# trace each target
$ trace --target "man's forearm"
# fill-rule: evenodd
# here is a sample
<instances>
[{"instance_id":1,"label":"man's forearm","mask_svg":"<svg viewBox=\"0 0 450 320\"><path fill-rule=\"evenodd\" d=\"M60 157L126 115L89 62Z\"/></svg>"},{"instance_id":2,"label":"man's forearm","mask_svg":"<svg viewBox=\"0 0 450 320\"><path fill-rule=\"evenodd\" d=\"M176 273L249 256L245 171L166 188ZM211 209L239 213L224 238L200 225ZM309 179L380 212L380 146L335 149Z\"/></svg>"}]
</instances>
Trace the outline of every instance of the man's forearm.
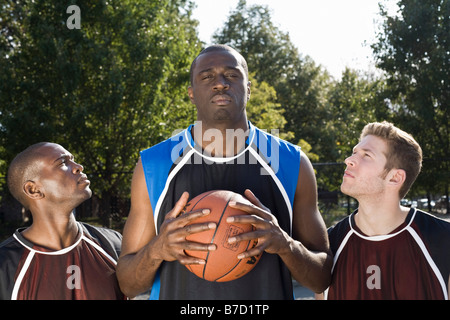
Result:
<instances>
[{"instance_id":1,"label":"man's forearm","mask_svg":"<svg viewBox=\"0 0 450 320\"><path fill-rule=\"evenodd\" d=\"M141 293L147 291L152 285L157 271L163 260L156 259L152 257L152 242L151 242L136 253L122 256L119 260L116 269L117 276L121 290L126 295L131 298L136 296Z\"/></svg>"},{"instance_id":2,"label":"man's forearm","mask_svg":"<svg viewBox=\"0 0 450 320\"><path fill-rule=\"evenodd\" d=\"M290 243L290 248L291 249L279 255L288 268L296 281L315 292L322 292L329 286L331 279L332 257L331 255L324 252L316 252L308 250L301 242L292 239Z\"/></svg>"}]
</instances>

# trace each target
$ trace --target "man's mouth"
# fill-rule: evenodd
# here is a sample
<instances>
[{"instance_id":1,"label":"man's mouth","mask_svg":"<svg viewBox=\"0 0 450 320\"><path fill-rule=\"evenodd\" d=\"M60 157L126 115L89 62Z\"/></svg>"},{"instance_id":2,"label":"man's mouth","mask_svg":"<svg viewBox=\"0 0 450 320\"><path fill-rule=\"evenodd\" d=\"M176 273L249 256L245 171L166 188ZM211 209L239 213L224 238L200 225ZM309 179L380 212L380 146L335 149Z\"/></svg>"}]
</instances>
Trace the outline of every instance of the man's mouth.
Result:
<instances>
[{"instance_id":1,"label":"man's mouth","mask_svg":"<svg viewBox=\"0 0 450 320\"><path fill-rule=\"evenodd\" d=\"M345 170L343 177L345 178L346 177L350 178L354 178L354 177L349 171Z\"/></svg>"},{"instance_id":2,"label":"man's mouth","mask_svg":"<svg viewBox=\"0 0 450 320\"><path fill-rule=\"evenodd\" d=\"M232 101L230 97L227 95L217 94L219 95L214 96L212 100L212 103L220 106L221 105L228 105Z\"/></svg>"},{"instance_id":3,"label":"man's mouth","mask_svg":"<svg viewBox=\"0 0 450 320\"><path fill-rule=\"evenodd\" d=\"M88 176L84 174L83 173L79 179L78 180L79 185L81 183L85 183L90 184L90 182L87 177Z\"/></svg>"}]
</instances>

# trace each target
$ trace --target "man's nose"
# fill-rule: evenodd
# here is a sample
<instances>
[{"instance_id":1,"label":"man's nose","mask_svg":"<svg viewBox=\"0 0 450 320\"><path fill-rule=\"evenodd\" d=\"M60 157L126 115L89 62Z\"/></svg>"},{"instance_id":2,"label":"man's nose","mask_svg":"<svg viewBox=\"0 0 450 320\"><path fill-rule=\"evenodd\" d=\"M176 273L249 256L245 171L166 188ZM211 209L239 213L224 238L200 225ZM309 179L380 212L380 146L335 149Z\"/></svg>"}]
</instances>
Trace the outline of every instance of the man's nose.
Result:
<instances>
[{"instance_id":1,"label":"man's nose","mask_svg":"<svg viewBox=\"0 0 450 320\"><path fill-rule=\"evenodd\" d=\"M354 167L355 163L355 161L353 157L353 155L348 157L344 160L344 163L349 167Z\"/></svg>"},{"instance_id":2,"label":"man's nose","mask_svg":"<svg viewBox=\"0 0 450 320\"><path fill-rule=\"evenodd\" d=\"M75 162L74 163L73 168L72 170L74 174L81 172L83 172L84 168L82 165Z\"/></svg>"},{"instance_id":3,"label":"man's nose","mask_svg":"<svg viewBox=\"0 0 450 320\"><path fill-rule=\"evenodd\" d=\"M227 91L229 88L229 84L227 80L224 76L218 76L215 83L214 84L214 90L216 90L218 91L226 89Z\"/></svg>"}]
</instances>

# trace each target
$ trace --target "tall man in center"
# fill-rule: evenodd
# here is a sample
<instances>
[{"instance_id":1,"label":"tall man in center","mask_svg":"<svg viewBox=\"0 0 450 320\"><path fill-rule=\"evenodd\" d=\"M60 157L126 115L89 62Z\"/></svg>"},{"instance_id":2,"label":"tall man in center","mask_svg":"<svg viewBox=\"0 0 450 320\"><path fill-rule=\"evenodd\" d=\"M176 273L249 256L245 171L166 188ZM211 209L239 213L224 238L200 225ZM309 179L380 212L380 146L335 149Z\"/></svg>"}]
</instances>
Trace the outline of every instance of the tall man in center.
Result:
<instances>
[{"instance_id":1,"label":"tall man in center","mask_svg":"<svg viewBox=\"0 0 450 320\"><path fill-rule=\"evenodd\" d=\"M151 288L151 299L293 299L292 277L301 284L319 293L329 285L332 261L325 225L317 207L316 179L310 161L298 147L262 131L251 124L246 115L246 106L251 91L246 60L236 51L225 45L214 45L203 50L193 62L191 68L191 85L188 90L190 99L197 109L197 122L173 137L142 152L133 176L131 190L131 208L124 232L122 254L117 267L117 274L121 288L126 295L132 297ZM216 228L215 223L206 223L187 226L189 222L210 213L207 207L185 214L181 214L188 200L206 191L219 189L233 191L244 195L253 205L234 204L237 208L247 211L247 215L233 218L235 222L252 224L256 231L237 236L232 242L256 237L259 244L239 257L243 259L263 253L262 257L254 269L242 278L228 282L208 282L192 274L184 265L205 263L206 261L186 255L185 250L211 251L216 249L215 244L203 244L187 241L186 237L190 234Z\"/></svg>"}]
</instances>

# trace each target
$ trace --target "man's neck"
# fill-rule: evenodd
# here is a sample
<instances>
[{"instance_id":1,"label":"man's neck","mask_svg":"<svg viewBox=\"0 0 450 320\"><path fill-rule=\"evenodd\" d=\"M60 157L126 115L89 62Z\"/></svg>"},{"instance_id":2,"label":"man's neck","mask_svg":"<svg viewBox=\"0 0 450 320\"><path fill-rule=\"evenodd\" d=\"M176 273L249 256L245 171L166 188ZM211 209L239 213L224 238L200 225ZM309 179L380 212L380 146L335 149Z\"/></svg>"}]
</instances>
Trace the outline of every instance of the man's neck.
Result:
<instances>
[{"instance_id":1,"label":"man's neck","mask_svg":"<svg viewBox=\"0 0 450 320\"><path fill-rule=\"evenodd\" d=\"M224 125L215 127L209 127L200 122L197 122L191 133L196 144L201 146L203 152L214 157L231 157L239 153L244 147L249 134L249 127L247 122L243 125L233 127Z\"/></svg>"},{"instance_id":2,"label":"man's neck","mask_svg":"<svg viewBox=\"0 0 450 320\"><path fill-rule=\"evenodd\" d=\"M368 205L360 202L357 214L355 216L355 222L358 228L365 234L369 236L387 235L400 226L405 220L409 212L409 208L400 206L399 202L395 204L389 203L379 203L376 205Z\"/></svg>"},{"instance_id":3,"label":"man's neck","mask_svg":"<svg viewBox=\"0 0 450 320\"><path fill-rule=\"evenodd\" d=\"M79 230L75 218L71 212L70 214L66 216L62 215L55 219L54 216L47 216L43 217L33 214L33 222L31 226L22 232L22 234L26 239L35 244L52 250L61 250L75 243Z\"/></svg>"}]
</instances>

